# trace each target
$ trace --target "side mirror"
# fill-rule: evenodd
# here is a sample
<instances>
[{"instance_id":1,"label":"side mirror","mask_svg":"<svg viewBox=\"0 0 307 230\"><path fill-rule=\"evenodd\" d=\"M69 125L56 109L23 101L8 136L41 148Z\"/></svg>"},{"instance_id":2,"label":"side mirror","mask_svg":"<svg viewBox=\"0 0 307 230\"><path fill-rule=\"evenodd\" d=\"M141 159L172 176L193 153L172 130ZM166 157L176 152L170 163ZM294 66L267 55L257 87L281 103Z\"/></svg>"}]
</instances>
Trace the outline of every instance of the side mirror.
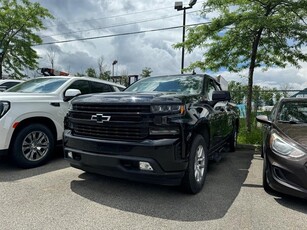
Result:
<instances>
[{"instance_id":1,"label":"side mirror","mask_svg":"<svg viewBox=\"0 0 307 230\"><path fill-rule=\"evenodd\" d=\"M257 117L256 115L256 120L261 123L268 125L271 125L272 123L268 118L268 116L264 115L258 115Z\"/></svg>"},{"instance_id":2,"label":"side mirror","mask_svg":"<svg viewBox=\"0 0 307 230\"><path fill-rule=\"evenodd\" d=\"M69 89L65 91L64 95L64 99L62 100L67 101L68 101L77 96L81 94L81 91L78 89Z\"/></svg>"},{"instance_id":3,"label":"side mirror","mask_svg":"<svg viewBox=\"0 0 307 230\"><path fill-rule=\"evenodd\" d=\"M215 101L230 101L231 97L230 96L230 92L228 91L214 91L212 95L212 100Z\"/></svg>"}]
</instances>

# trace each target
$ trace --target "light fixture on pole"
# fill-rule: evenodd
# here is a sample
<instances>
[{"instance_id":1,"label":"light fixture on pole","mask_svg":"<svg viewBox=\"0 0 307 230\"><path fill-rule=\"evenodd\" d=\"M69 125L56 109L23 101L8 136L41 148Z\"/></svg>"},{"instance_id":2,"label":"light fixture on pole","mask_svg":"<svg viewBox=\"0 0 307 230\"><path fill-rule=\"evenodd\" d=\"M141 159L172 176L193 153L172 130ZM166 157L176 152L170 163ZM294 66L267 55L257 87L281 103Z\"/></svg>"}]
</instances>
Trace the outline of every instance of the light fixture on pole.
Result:
<instances>
[{"instance_id":1,"label":"light fixture on pole","mask_svg":"<svg viewBox=\"0 0 307 230\"><path fill-rule=\"evenodd\" d=\"M114 78L114 65L115 65L119 62L116 60L114 60L112 64L112 75Z\"/></svg>"},{"instance_id":2,"label":"light fixture on pole","mask_svg":"<svg viewBox=\"0 0 307 230\"><path fill-rule=\"evenodd\" d=\"M185 32L186 16L186 9L190 9L191 8L196 4L197 0L191 0L188 7L183 7L183 2L175 2L175 6L174 8L178 11L184 10L183 11L183 30L182 43L186 42L185 41ZM182 51L181 68L181 72L183 75L184 63L184 43L182 47Z\"/></svg>"}]
</instances>

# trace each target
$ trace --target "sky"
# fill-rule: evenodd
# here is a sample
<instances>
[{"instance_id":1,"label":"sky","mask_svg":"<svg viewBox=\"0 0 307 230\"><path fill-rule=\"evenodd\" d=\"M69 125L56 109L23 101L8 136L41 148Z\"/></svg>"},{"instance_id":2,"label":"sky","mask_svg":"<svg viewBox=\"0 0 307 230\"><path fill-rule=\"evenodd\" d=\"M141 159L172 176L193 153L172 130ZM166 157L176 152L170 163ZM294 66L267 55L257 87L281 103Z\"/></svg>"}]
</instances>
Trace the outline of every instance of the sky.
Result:
<instances>
[{"instance_id":1,"label":"sky","mask_svg":"<svg viewBox=\"0 0 307 230\"><path fill-rule=\"evenodd\" d=\"M47 29L38 33L42 37L44 45L34 47L40 57L39 63L40 67L52 67L48 55L54 57L54 67L59 70L68 72L72 74L83 73L90 67L98 69L98 60L102 57L104 61L105 69L113 72L114 66L114 75L127 74L131 75L140 74L145 67L151 68L153 75L163 75L180 73L181 67L181 50L172 48L174 44L182 41L182 34L183 12L174 10L175 0L66 0L32 0L32 2L38 2L44 7L48 9L55 19L43 21ZM272 68L264 72L260 69L255 69L254 80L255 85L274 87L278 89L292 89L299 90L307 88L307 63L301 63L301 70L289 65L286 69ZM186 20L187 25L207 22L216 15L209 15L205 19L200 13L203 1L198 0L192 9L187 9ZM247 74L247 70L240 73L231 73L224 71L209 74L213 76L222 75L228 82L232 80L247 84ZM185 53L185 66L202 58L204 51L197 49L190 53ZM183 1L184 6L188 6L189 1ZM117 60L117 64L112 66L113 60ZM60 42L68 40L78 40L70 42ZM203 73L200 69L195 73ZM131 35L122 35L127 33ZM173 27L180 27L171 29Z\"/></svg>"}]
</instances>

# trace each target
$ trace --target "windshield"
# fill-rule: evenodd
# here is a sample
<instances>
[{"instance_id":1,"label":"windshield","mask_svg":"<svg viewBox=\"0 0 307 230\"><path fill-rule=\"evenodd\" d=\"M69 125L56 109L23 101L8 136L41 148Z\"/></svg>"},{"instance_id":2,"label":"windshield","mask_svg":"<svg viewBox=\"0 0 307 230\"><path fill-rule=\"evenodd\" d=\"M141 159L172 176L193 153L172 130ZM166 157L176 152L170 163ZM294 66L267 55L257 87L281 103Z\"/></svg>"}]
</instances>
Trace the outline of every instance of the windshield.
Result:
<instances>
[{"instance_id":1,"label":"windshield","mask_svg":"<svg viewBox=\"0 0 307 230\"><path fill-rule=\"evenodd\" d=\"M127 92L171 92L183 94L201 94L203 85L203 76L197 76L193 75L187 76L178 75L174 76L168 76L152 77L148 77L139 81L135 83L125 90Z\"/></svg>"},{"instance_id":2,"label":"windshield","mask_svg":"<svg viewBox=\"0 0 307 230\"><path fill-rule=\"evenodd\" d=\"M281 107L279 115L279 121L283 122L296 123L307 123L307 102L285 102Z\"/></svg>"},{"instance_id":3,"label":"windshield","mask_svg":"<svg viewBox=\"0 0 307 230\"><path fill-rule=\"evenodd\" d=\"M39 79L35 79L24 82L13 87L6 91L8 92L12 92L31 93L50 93L55 91L67 81L69 79L57 78L37 78Z\"/></svg>"}]
</instances>

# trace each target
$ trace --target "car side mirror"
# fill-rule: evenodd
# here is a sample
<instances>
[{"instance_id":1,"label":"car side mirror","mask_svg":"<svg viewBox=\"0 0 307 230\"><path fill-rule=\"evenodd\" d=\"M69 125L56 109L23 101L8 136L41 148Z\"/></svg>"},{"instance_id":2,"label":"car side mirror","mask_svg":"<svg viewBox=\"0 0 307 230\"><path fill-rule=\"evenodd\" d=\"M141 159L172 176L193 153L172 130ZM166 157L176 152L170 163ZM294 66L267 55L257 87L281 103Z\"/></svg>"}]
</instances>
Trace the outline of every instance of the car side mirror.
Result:
<instances>
[{"instance_id":1,"label":"car side mirror","mask_svg":"<svg viewBox=\"0 0 307 230\"><path fill-rule=\"evenodd\" d=\"M256 120L261 123L267 125L271 125L272 123L268 118L268 116L266 115L258 115L257 117L256 115Z\"/></svg>"},{"instance_id":2,"label":"car side mirror","mask_svg":"<svg viewBox=\"0 0 307 230\"><path fill-rule=\"evenodd\" d=\"M230 92L228 91L214 91L212 95L212 100L215 101L230 101L231 99Z\"/></svg>"},{"instance_id":3,"label":"car side mirror","mask_svg":"<svg viewBox=\"0 0 307 230\"><path fill-rule=\"evenodd\" d=\"M69 89L65 91L64 95L64 99L62 100L67 101L68 101L75 97L79 95L81 95L81 91L78 89Z\"/></svg>"}]
</instances>

